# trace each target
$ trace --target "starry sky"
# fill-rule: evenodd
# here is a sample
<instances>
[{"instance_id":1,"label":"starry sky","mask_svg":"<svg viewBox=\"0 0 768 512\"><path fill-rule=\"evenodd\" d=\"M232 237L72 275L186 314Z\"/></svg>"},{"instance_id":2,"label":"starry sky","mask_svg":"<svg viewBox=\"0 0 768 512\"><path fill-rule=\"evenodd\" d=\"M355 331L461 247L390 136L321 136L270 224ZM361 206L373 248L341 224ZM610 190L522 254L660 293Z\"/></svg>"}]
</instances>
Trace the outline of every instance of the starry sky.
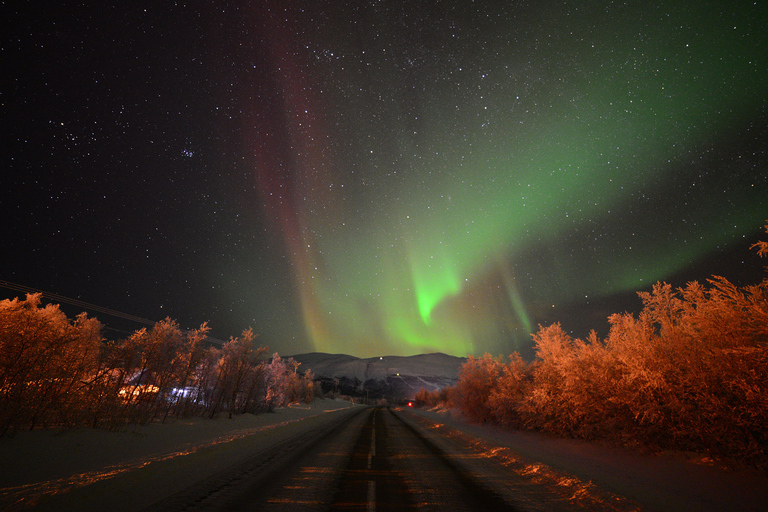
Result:
<instances>
[{"instance_id":1,"label":"starry sky","mask_svg":"<svg viewBox=\"0 0 768 512\"><path fill-rule=\"evenodd\" d=\"M661 280L679 286L717 274L743 286L763 279L765 264L748 247L764 237L768 206L768 6L763 2L396 1L264 1L61 2L44 10L30 2L3 2L1 105L3 126L0 279L120 313L123 317L90 311L108 327L107 336L119 336L141 327L124 316L156 321L170 316L186 329L208 321L214 337L225 340L252 326L259 342L285 355L316 351L368 356L442 352L455 355L531 353L530 333L555 321L578 337L593 329L606 334L608 314L641 309L636 293ZM20 295L6 286L0 299Z\"/></svg>"}]
</instances>

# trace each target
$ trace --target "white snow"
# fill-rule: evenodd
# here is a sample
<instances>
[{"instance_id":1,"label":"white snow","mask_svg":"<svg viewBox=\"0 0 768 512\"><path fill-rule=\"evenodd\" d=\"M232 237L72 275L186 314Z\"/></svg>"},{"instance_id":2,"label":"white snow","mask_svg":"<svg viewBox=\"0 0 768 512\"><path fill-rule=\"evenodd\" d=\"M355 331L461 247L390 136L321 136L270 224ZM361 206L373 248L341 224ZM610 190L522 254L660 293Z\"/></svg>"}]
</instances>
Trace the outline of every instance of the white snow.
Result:
<instances>
[{"instance_id":1,"label":"white snow","mask_svg":"<svg viewBox=\"0 0 768 512\"><path fill-rule=\"evenodd\" d=\"M311 404L294 406L258 415L245 414L229 419L225 416L217 419L189 418L140 426L132 425L121 431L83 429L61 432L46 430L19 432L13 437L0 438L0 510L23 510L41 500L55 510L59 496L87 488L106 494L103 501L112 510L137 510L186 487L191 483L222 470L294 434L301 429L315 428L334 414L341 413L354 405L345 400L316 400ZM144 476L142 485L130 477L142 468L156 469L163 472L163 482L174 481L176 487L158 489ZM96 511L101 508L100 500L94 500L93 506ZM176 471L178 475L170 478L167 473Z\"/></svg>"},{"instance_id":2,"label":"white snow","mask_svg":"<svg viewBox=\"0 0 768 512\"><path fill-rule=\"evenodd\" d=\"M24 510L43 497L38 508L45 510L139 510L186 487L194 482L223 470L263 449L300 432L305 432L348 410L353 404L340 400L318 400L310 405L280 409L275 413L208 420L196 418L143 426L132 426L118 433L84 429L58 433L50 431L19 432L14 438L0 438L0 510ZM468 425L454 415L437 411L414 411L436 423L458 429L491 445L506 447L525 459L545 464L641 504L644 510L673 511L768 510L768 476L758 471L724 466L694 454L650 455L600 444L553 438L539 434L511 431L485 425Z\"/></svg>"},{"instance_id":3,"label":"white snow","mask_svg":"<svg viewBox=\"0 0 768 512\"><path fill-rule=\"evenodd\" d=\"M340 377L356 378L361 382L371 379L383 380L390 376L438 377L453 379L457 379L460 367L467 359L439 353L408 356L385 356L362 359L347 355L318 353L309 353L293 356L295 360L302 363L300 370L305 371L310 368L316 376L335 378Z\"/></svg>"},{"instance_id":4,"label":"white snow","mask_svg":"<svg viewBox=\"0 0 768 512\"><path fill-rule=\"evenodd\" d=\"M542 463L557 472L578 478L583 482L597 485L600 489L631 500L641 505L641 510L664 512L689 511L693 512L768 511L768 474L755 469L713 460L700 454L677 452L658 454L645 453L601 443L559 438L532 432L515 431L490 425L475 425L466 423L456 411L415 409L411 412L428 419L435 425L445 425L482 440L488 447L488 452L497 453L499 447L508 448L515 458L540 468Z\"/></svg>"}]
</instances>

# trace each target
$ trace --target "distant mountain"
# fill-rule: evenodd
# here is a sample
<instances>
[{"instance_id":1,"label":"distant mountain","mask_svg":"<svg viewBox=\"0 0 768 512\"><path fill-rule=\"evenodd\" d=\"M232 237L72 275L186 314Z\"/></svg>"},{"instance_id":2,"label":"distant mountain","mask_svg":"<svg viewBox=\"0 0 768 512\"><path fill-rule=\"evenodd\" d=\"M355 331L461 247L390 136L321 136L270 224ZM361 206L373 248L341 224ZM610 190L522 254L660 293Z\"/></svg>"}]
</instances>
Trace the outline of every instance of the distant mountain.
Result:
<instances>
[{"instance_id":1,"label":"distant mountain","mask_svg":"<svg viewBox=\"0 0 768 512\"><path fill-rule=\"evenodd\" d=\"M459 369L466 359L439 353L404 356L384 356L363 359L343 354L310 353L291 356L301 364L298 371L305 372L310 369L325 393L335 392L346 395L363 398L367 397L369 401L385 398L391 402L397 402L412 398L420 389L424 388L430 391L454 385L457 381Z\"/></svg>"}]
</instances>

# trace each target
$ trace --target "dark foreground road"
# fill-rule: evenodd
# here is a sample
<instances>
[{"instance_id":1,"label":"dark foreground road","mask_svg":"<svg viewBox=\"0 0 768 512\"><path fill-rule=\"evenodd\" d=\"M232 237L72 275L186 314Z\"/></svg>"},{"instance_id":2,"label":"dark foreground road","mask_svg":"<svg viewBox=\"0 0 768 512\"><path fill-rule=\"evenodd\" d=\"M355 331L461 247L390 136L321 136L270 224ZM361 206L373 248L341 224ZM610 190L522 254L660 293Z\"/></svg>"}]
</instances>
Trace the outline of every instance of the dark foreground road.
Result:
<instances>
[{"instance_id":1,"label":"dark foreground road","mask_svg":"<svg viewBox=\"0 0 768 512\"><path fill-rule=\"evenodd\" d=\"M711 512L767 510L765 477L761 474L704 466L607 447L466 423L443 412L358 406L319 408L295 414L234 424L213 436L173 425L180 438L156 437L149 443L133 442L148 429L114 434L130 447L115 458L115 443L104 443L108 464L81 466L60 476L44 467L46 459L34 458L34 465L45 478L30 479L22 473L15 484L0 488L0 510L27 512L97 512L261 510L293 511L398 510L452 511L457 510L587 511ZM74 437L78 445L69 440L68 449L90 461L104 437ZM49 455L56 469L56 457L67 457L67 452L55 450ZM8 456L0 459L12 465L20 461ZM157 439L166 443L158 450Z\"/></svg>"},{"instance_id":2,"label":"dark foreground road","mask_svg":"<svg viewBox=\"0 0 768 512\"><path fill-rule=\"evenodd\" d=\"M512 511L605 510L637 510L634 506L617 498L589 500L586 506L571 498L549 480L533 475L521 475L520 468L511 467L460 438L448 439L441 435L431 434L429 425L421 423L407 412L382 408L361 408L358 412L317 430L296 436L258 456L196 484L153 505L147 510L168 511L327 511L452 510Z\"/></svg>"}]
</instances>

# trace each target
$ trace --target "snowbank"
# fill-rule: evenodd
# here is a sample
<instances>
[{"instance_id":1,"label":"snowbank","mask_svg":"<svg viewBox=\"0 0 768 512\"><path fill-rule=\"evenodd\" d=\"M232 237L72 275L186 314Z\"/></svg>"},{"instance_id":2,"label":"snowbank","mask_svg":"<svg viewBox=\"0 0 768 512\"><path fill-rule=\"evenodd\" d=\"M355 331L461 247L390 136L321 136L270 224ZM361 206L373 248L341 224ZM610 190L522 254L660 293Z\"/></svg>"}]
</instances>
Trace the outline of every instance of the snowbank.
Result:
<instances>
[{"instance_id":1,"label":"snowbank","mask_svg":"<svg viewBox=\"0 0 768 512\"><path fill-rule=\"evenodd\" d=\"M279 409L272 413L236 416L231 419L224 417L212 420L197 418L170 420L165 424L155 423L143 426L131 426L118 432L84 429L61 432L42 430L17 433L13 438L0 438L0 509L22 509L34 504L42 498L62 493L131 472L157 462L188 458L187 455L205 453L207 463L199 466L194 471L212 473L236 462L231 453L239 453L242 458L255 451L280 440L301 424L301 428L320 422L327 413L351 408L352 403L342 400L317 400L310 404ZM225 458L209 456L227 443L238 442L243 443L243 449L229 453ZM184 471L184 479L203 478L205 474L195 475L188 466ZM156 497L150 496L143 500L137 499L137 505L151 501ZM179 486L186 485L181 476Z\"/></svg>"},{"instance_id":2,"label":"snowbank","mask_svg":"<svg viewBox=\"0 0 768 512\"><path fill-rule=\"evenodd\" d=\"M659 454L648 454L600 443L553 437L538 433L517 431L489 425L477 425L466 423L456 412L446 411L409 410L439 425L447 425L494 447L506 447L517 456L527 459L533 464L543 463L557 470L577 477L583 481L594 483L602 489L627 498L641 505L644 510L664 512L689 511L693 512L768 511L768 475L755 469L736 467L696 454L679 452Z\"/></svg>"},{"instance_id":3,"label":"snowbank","mask_svg":"<svg viewBox=\"0 0 768 512\"><path fill-rule=\"evenodd\" d=\"M250 415L212 420L195 418L128 428L119 432L80 430L58 433L50 431L21 432L14 437L0 440L0 510L22 510L38 503L41 510L140 510L165 497L182 490L192 483L223 470L282 440L316 427L354 407L349 402L338 400L319 400L310 405L281 409L272 414ZM694 454L675 454L652 455L595 443L555 438L535 433L513 431L485 425L471 425L446 412L409 410L436 423L457 429L492 447L504 447L536 464L542 463L641 504L645 511L768 511L768 476L753 469L728 467Z\"/></svg>"}]
</instances>

